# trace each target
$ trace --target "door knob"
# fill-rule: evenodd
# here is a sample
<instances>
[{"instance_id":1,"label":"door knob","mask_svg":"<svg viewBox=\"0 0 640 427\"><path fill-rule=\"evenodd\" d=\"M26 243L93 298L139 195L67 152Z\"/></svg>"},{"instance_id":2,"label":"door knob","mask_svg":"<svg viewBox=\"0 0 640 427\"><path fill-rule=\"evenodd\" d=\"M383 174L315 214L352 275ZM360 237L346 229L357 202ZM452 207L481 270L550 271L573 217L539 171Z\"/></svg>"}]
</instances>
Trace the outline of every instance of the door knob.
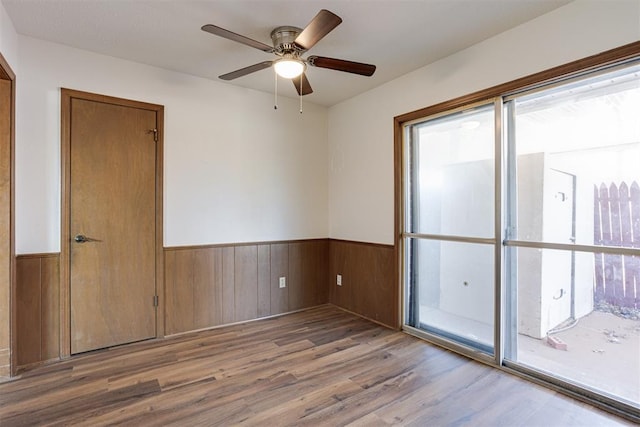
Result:
<instances>
[{"instance_id":1,"label":"door knob","mask_svg":"<svg viewBox=\"0 0 640 427\"><path fill-rule=\"evenodd\" d=\"M79 243L83 243L91 241L86 236L79 234L74 237L75 242Z\"/></svg>"}]
</instances>

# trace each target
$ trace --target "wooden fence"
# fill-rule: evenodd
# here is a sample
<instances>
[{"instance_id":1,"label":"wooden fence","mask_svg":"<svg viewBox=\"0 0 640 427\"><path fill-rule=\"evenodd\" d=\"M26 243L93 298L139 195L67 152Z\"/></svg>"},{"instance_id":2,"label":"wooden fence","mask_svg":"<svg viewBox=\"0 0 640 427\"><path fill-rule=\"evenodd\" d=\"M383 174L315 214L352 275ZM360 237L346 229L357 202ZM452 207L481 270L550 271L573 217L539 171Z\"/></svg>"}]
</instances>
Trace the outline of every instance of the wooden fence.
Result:
<instances>
[{"instance_id":1,"label":"wooden fence","mask_svg":"<svg viewBox=\"0 0 640 427\"><path fill-rule=\"evenodd\" d=\"M603 183L598 187L594 185L594 245L601 245L634 248L640 248L640 187L635 180L630 186L623 182L617 186L614 182L608 186ZM595 302L605 301L616 306L640 309L640 257L604 254L595 254Z\"/></svg>"}]
</instances>

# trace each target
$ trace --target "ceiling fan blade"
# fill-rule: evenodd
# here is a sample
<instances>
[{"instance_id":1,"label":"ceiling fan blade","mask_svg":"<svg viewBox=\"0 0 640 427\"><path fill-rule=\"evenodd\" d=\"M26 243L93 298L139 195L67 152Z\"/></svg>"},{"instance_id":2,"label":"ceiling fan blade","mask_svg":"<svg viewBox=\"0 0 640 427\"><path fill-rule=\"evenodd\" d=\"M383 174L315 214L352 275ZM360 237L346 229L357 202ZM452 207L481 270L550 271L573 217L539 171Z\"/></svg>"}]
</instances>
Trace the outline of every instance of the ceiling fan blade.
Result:
<instances>
[{"instance_id":1,"label":"ceiling fan blade","mask_svg":"<svg viewBox=\"0 0 640 427\"><path fill-rule=\"evenodd\" d=\"M208 24L201 27L203 31L219 36L233 41L238 42L251 47L270 53L274 52L274 48L266 44L238 34L217 26L210 24Z\"/></svg>"},{"instance_id":2,"label":"ceiling fan blade","mask_svg":"<svg viewBox=\"0 0 640 427\"><path fill-rule=\"evenodd\" d=\"M291 79L299 95L307 95L313 93L313 91L307 78L305 73L300 74L302 75Z\"/></svg>"},{"instance_id":3,"label":"ceiling fan blade","mask_svg":"<svg viewBox=\"0 0 640 427\"><path fill-rule=\"evenodd\" d=\"M342 22L342 19L328 10L322 9L296 38L294 42L297 46L305 50L309 50L313 46Z\"/></svg>"},{"instance_id":4,"label":"ceiling fan blade","mask_svg":"<svg viewBox=\"0 0 640 427\"><path fill-rule=\"evenodd\" d=\"M266 61L256 64L240 69L234 71L220 76L218 77L223 80L232 80L252 73L258 71L268 68L272 65L273 61Z\"/></svg>"},{"instance_id":5,"label":"ceiling fan blade","mask_svg":"<svg viewBox=\"0 0 640 427\"><path fill-rule=\"evenodd\" d=\"M306 59L310 65L321 68L325 68L340 71L367 76L372 76L376 70L376 66L374 65L338 59L318 56L311 56Z\"/></svg>"}]
</instances>

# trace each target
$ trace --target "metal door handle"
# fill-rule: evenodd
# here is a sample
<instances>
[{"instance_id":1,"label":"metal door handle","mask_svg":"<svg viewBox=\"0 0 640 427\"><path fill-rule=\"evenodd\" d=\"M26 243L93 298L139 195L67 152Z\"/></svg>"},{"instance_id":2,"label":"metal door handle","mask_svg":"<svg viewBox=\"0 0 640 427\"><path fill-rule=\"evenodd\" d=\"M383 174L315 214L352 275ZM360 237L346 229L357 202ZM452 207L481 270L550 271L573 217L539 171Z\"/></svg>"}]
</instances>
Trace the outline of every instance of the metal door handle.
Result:
<instances>
[{"instance_id":1,"label":"metal door handle","mask_svg":"<svg viewBox=\"0 0 640 427\"><path fill-rule=\"evenodd\" d=\"M75 242L79 243L83 243L91 241L90 240L90 239L83 235L79 234L74 237Z\"/></svg>"}]
</instances>

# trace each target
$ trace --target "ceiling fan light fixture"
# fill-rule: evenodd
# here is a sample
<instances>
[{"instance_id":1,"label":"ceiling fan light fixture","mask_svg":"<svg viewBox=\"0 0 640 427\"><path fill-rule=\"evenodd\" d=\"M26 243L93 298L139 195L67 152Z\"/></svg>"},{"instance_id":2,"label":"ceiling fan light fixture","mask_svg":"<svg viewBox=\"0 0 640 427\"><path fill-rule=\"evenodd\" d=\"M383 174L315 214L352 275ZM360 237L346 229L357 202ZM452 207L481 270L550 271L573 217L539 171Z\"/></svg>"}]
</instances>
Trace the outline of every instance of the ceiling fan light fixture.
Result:
<instances>
[{"instance_id":1,"label":"ceiling fan light fixture","mask_svg":"<svg viewBox=\"0 0 640 427\"><path fill-rule=\"evenodd\" d=\"M284 78L291 79L299 76L305 71L306 65L302 60L290 58L282 58L274 63L274 68L276 73L280 76Z\"/></svg>"},{"instance_id":2,"label":"ceiling fan light fixture","mask_svg":"<svg viewBox=\"0 0 640 427\"><path fill-rule=\"evenodd\" d=\"M333 58L319 56L301 57L342 22L340 17L325 9L321 9L304 29L291 26L278 26L271 32L272 46L266 44L212 24L203 25L201 29L206 32L276 56L276 60L268 60L218 76L221 80L230 81L267 68L274 68L275 91L277 95L277 84L279 76L290 80L300 97L311 94L313 90L305 73L308 65L315 67L367 76L372 76L376 69L375 65Z\"/></svg>"}]
</instances>

